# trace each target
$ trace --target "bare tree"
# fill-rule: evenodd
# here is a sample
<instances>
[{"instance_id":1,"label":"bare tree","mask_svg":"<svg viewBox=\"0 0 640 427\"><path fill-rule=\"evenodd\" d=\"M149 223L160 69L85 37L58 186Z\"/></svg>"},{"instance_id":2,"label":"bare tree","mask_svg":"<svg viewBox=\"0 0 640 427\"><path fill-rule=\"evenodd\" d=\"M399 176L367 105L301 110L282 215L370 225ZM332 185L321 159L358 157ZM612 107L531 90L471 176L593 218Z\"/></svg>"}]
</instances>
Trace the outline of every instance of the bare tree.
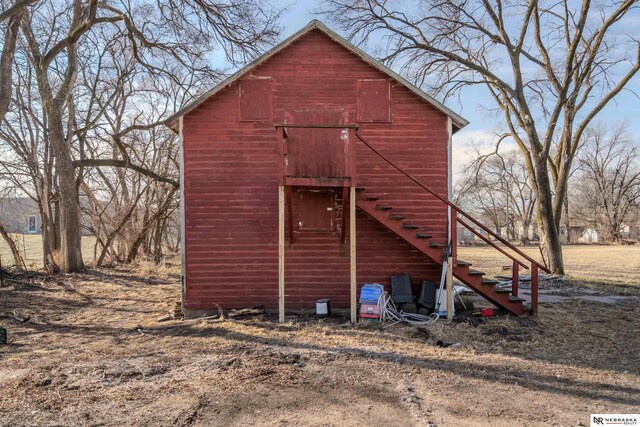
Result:
<instances>
[{"instance_id":1,"label":"bare tree","mask_svg":"<svg viewBox=\"0 0 640 427\"><path fill-rule=\"evenodd\" d=\"M529 231L535 209L536 200L534 191L530 183L522 155L516 150L510 150L503 153L496 152L489 155L481 155L476 152L476 159L463 166L465 173L458 182L454 191L456 195L456 201L463 204L493 226L497 233L504 229L506 238L514 240L517 236L524 245L529 239Z\"/></svg>"},{"instance_id":2,"label":"bare tree","mask_svg":"<svg viewBox=\"0 0 640 427\"><path fill-rule=\"evenodd\" d=\"M622 227L630 223L635 210L640 209L640 147L631 141L626 122L607 127L600 123L585 132L586 145L578 157L578 196L580 203L576 215L583 220L592 222L603 230L605 241L619 241L622 237Z\"/></svg>"},{"instance_id":3,"label":"bare tree","mask_svg":"<svg viewBox=\"0 0 640 427\"><path fill-rule=\"evenodd\" d=\"M11 99L12 85L12 78L13 64L18 36L20 21L24 8L36 0L17 0L11 3L0 1L0 24L5 26L4 31L0 26L0 30L4 36L2 43L2 50L0 54L0 124L3 120L8 110Z\"/></svg>"},{"instance_id":4,"label":"bare tree","mask_svg":"<svg viewBox=\"0 0 640 427\"><path fill-rule=\"evenodd\" d=\"M446 98L465 87L477 85L485 87L493 100L493 110L503 118L506 128L523 153L528 173L536 193L538 219L544 253L553 272L562 274L564 270L559 230L569 176L585 130L594 118L624 89L640 68L640 45L637 27L625 21L626 15L639 4L637 0L618 0L608 3L594 3L584 0L579 5L566 0L555 2L528 0L521 2L504 2L500 0L428 0L418 5L384 0L328 0L323 7L324 13L340 25L355 41L382 40L381 59L407 74L420 84L427 84L435 94Z\"/></svg>"},{"instance_id":5,"label":"bare tree","mask_svg":"<svg viewBox=\"0 0 640 427\"><path fill-rule=\"evenodd\" d=\"M53 156L46 133L46 118L28 56L21 55L14 64L13 83L14 91L12 99L13 110L7 113L0 129L0 152L3 177L14 188L37 203L42 223L42 236L43 266L49 272L57 272L59 268L55 259L59 246L59 224L55 221L57 201L55 190L56 177L53 162Z\"/></svg>"},{"instance_id":6,"label":"bare tree","mask_svg":"<svg viewBox=\"0 0 640 427\"><path fill-rule=\"evenodd\" d=\"M113 167L131 170L176 188L178 181L132 161L136 157L124 140L127 134L160 126L162 118L132 114L130 108L121 111L119 117L127 119L117 124L106 115L116 97L105 93L107 86L124 87L125 81L106 83L107 78L123 76L135 66L145 71L147 82L137 80L138 90L151 92L169 83L180 88L179 94L167 106L166 111L173 111L198 93L200 81L206 82L220 78L221 73L206 62L211 51L222 51L230 63L235 65L253 57L274 41L279 32L277 21L280 11L264 7L261 0L236 0L221 2L202 0L114 2L100 2L96 0L40 1L19 0L9 5L2 4L0 23L6 20L0 72L0 120L11 106L12 72L17 49L21 49L25 74L33 73L34 79L25 80L36 88L41 116L45 150L50 150L54 174L37 195L55 195L55 222L59 238L60 269L65 272L82 270L80 191L84 168ZM112 149L106 157L102 151L86 158L85 147L89 138L108 140ZM20 156L23 143L21 132L6 131L13 141L9 146ZM120 58L103 63L105 53L119 50ZM39 182L51 176L45 172L37 174L30 169ZM20 125L15 122L7 126L16 130ZM48 201L43 199L41 206L48 206ZM109 73L115 69L121 72Z\"/></svg>"}]
</instances>

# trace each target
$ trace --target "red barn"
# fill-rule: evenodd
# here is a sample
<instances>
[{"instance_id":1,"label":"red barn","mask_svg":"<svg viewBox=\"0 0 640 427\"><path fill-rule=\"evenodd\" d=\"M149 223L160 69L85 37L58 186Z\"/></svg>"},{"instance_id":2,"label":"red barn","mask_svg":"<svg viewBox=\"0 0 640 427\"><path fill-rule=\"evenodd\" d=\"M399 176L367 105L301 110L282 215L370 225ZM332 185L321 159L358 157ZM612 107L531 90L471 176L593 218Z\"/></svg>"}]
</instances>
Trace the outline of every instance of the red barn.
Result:
<instances>
[{"instance_id":1,"label":"red barn","mask_svg":"<svg viewBox=\"0 0 640 427\"><path fill-rule=\"evenodd\" d=\"M282 319L284 309L312 307L318 298L329 297L333 307L350 307L355 318L356 287L372 281L388 285L392 274L409 273L416 283L422 280L440 281L444 247L451 237L448 200L451 190L451 136L468 122L317 21L312 22L167 120L168 125L181 134L181 161L183 261L183 309L187 315L195 315L215 307L238 308L260 305L280 309ZM511 295L497 292L494 286L462 261L456 262L454 250L453 274L496 304L521 315L523 302Z\"/></svg>"}]
</instances>

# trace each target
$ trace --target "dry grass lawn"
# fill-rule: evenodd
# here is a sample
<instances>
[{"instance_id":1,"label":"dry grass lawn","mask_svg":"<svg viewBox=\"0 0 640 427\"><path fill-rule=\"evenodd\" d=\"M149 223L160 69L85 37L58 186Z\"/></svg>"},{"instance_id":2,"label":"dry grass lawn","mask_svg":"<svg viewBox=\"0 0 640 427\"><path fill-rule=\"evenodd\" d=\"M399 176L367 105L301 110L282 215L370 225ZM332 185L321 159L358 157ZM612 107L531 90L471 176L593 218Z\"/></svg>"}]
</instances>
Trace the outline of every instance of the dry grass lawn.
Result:
<instances>
[{"instance_id":1,"label":"dry grass lawn","mask_svg":"<svg viewBox=\"0 0 640 427\"><path fill-rule=\"evenodd\" d=\"M627 246L571 245L563 247L563 251L567 275L573 279L583 281L605 284L630 285L640 285L640 245ZM474 263L477 268L491 274L501 274L502 266L510 264L510 260L499 254L492 248L484 246L476 247L460 247L458 251L459 258ZM520 247L526 254L541 262L540 253L538 247Z\"/></svg>"},{"instance_id":2,"label":"dry grass lawn","mask_svg":"<svg viewBox=\"0 0 640 427\"><path fill-rule=\"evenodd\" d=\"M41 235L29 234L12 234L10 235L15 242L25 262L30 269L38 269L42 268L42 239ZM82 251L85 261L89 261L93 259L94 249L94 245L96 241L95 237L91 236L83 236L82 241ZM10 266L14 265L14 260L9 247L3 239L0 239L0 258L3 266Z\"/></svg>"},{"instance_id":3,"label":"dry grass lawn","mask_svg":"<svg viewBox=\"0 0 640 427\"><path fill-rule=\"evenodd\" d=\"M35 275L19 276L0 289L0 324L8 328L10 344L0 347L0 426L214 426L297 425L338 426L382 425L449 426L566 426L589 425L589 413L637 413L640 401L640 287L599 285L612 276L635 285L639 276L625 275L629 257L638 255L629 248L619 248L627 256L604 254L567 251L569 271L592 276L589 292L615 293L624 289L629 297L614 305L581 300L541 305L539 319L504 317L485 319L472 317L449 323L442 321L423 329L397 325L386 329L371 323L350 324L340 316L326 321L291 315L283 325L268 315L239 320L159 323L155 320L179 299L178 267L94 269L82 274L53 277ZM583 282L569 281L556 290L566 295L583 293ZM461 258L490 261L484 249L472 249ZM462 345L442 349L435 345L437 339L458 342ZM499 270L501 260L494 259L492 265ZM12 315L29 319L21 324Z\"/></svg>"}]
</instances>

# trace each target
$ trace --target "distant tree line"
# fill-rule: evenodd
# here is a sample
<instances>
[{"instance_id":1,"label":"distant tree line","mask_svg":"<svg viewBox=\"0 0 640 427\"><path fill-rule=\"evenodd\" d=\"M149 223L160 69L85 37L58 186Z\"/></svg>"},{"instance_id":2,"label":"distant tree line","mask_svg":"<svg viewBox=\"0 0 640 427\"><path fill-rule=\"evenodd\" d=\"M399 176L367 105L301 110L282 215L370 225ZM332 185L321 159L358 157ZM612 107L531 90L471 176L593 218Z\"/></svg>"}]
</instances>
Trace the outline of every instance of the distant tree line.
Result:
<instances>
[{"instance_id":1,"label":"distant tree line","mask_svg":"<svg viewBox=\"0 0 640 427\"><path fill-rule=\"evenodd\" d=\"M607 125L599 122L585 131L579 152L569 179L568 191L565 201L565 213L560 231L566 242L571 242L571 229L589 227L601 234L603 242L619 242L626 239L625 230L640 232L640 142L632 139L628 130L628 123L622 122ZM482 154L476 152L475 159L462 167L463 173L455 187L455 197L457 202L471 211L507 239L528 243L531 236L530 229L532 224L536 224L536 196L519 149L511 149Z\"/></svg>"}]
</instances>

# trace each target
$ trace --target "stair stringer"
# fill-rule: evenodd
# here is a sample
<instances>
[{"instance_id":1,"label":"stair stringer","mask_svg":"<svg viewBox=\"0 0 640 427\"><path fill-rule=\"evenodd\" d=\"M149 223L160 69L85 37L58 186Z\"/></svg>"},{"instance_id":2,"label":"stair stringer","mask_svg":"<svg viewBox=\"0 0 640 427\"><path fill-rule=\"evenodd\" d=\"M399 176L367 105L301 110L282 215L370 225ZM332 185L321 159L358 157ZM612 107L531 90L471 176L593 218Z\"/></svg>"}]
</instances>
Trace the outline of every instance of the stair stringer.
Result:
<instances>
[{"instance_id":1,"label":"stair stringer","mask_svg":"<svg viewBox=\"0 0 640 427\"><path fill-rule=\"evenodd\" d=\"M375 207L377 203L375 200L365 200L359 198L356 205L360 210L376 221L399 238L426 256L437 264L442 266L443 262L443 249L429 246L429 239L416 238L416 230L409 230L402 227L402 221L394 220L389 218L389 210L376 210ZM493 304L506 310L513 314L520 316L526 313L522 301L509 301L509 293L498 293L493 284L482 284L482 275L472 275L468 265L462 266L454 266L452 275Z\"/></svg>"}]
</instances>

